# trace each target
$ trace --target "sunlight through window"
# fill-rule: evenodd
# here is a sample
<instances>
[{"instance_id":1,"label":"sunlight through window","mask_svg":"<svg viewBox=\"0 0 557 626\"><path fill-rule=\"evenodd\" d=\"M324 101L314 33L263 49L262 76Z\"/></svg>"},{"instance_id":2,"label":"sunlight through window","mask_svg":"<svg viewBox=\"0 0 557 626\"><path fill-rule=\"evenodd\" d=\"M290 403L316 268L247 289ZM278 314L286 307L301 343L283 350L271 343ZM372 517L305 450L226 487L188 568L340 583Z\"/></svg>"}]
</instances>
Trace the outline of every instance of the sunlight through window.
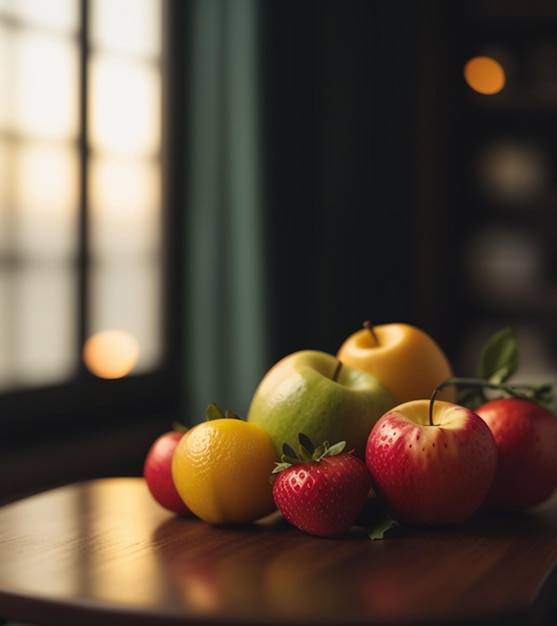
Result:
<instances>
[{"instance_id":1,"label":"sunlight through window","mask_svg":"<svg viewBox=\"0 0 557 626\"><path fill-rule=\"evenodd\" d=\"M157 122L160 118L160 80L158 74L149 67L127 61L100 55L92 61L91 88L91 123L90 128L92 145L101 150L125 153L153 154L158 148L160 143L160 127Z\"/></svg>"},{"instance_id":2,"label":"sunlight through window","mask_svg":"<svg viewBox=\"0 0 557 626\"><path fill-rule=\"evenodd\" d=\"M159 0L106 0L96 0L91 18L92 42L95 45L112 52L122 53L135 57L154 58L159 55L161 48L161 16ZM129 28L131 14L133 17L133 28Z\"/></svg>"},{"instance_id":3,"label":"sunlight through window","mask_svg":"<svg viewBox=\"0 0 557 626\"><path fill-rule=\"evenodd\" d=\"M19 208L15 216L17 239L17 243L21 253L31 258L69 259L75 252L77 245L75 234L77 226L78 187L77 156L75 150L65 145L48 145L27 143L14 153L15 174L14 179L14 195L15 203Z\"/></svg>"},{"instance_id":4,"label":"sunlight through window","mask_svg":"<svg viewBox=\"0 0 557 626\"><path fill-rule=\"evenodd\" d=\"M89 332L93 334L109 328L120 328L138 339L140 350L134 373L146 372L160 362L162 348L160 290L162 262L161 202L162 190L160 157L161 153L162 86L159 66L161 53L160 25L161 15L159 3L155 0L98 0L92 4L91 21L92 50L89 101L89 133L91 149L89 177L89 227L88 240L91 262L89 289L90 310ZM133 15L133 28L130 28L130 15Z\"/></svg>"},{"instance_id":5,"label":"sunlight through window","mask_svg":"<svg viewBox=\"0 0 557 626\"><path fill-rule=\"evenodd\" d=\"M84 366L100 378L114 378L153 371L162 360L162 172L162 119L163 1L153 0L0 0L0 271L0 389L68 383Z\"/></svg>"},{"instance_id":6,"label":"sunlight through window","mask_svg":"<svg viewBox=\"0 0 557 626\"><path fill-rule=\"evenodd\" d=\"M78 71L77 47L72 41L50 36L29 33L18 36L14 41L15 47L14 72L17 77L15 84L14 124L20 132L38 137L55 138L70 138L76 136L78 121Z\"/></svg>"}]
</instances>

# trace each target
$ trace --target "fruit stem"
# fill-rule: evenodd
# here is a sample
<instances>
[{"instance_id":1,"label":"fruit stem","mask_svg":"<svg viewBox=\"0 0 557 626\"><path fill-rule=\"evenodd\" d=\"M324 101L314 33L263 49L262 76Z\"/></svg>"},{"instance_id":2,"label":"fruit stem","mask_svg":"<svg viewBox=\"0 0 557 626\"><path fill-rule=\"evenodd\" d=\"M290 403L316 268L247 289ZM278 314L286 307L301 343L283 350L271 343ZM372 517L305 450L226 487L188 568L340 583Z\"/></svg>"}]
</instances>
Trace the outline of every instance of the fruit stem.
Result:
<instances>
[{"instance_id":1,"label":"fruit stem","mask_svg":"<svg viewBox=\"0 0 557 626\"><path fill-rule=\"evenodd\" d=\"M433 427L433 405L438 393L447 386L452 385L463 387L468 387L485 388L504 391L510 396L516 398L536 401L538 395L548 390L548 385L544 385L536 386L524 384L519 384L497 383L486 380L475 378L450 377L433 390L430 401L429 408L429 425Z\"/></svg>"},{"instance_id":2,"label":"fruit stem","mask_svg":"<svg viewBox=\"0 0 557 626\"><path fill-rule=\"evenodd\" d=\"M502 383L497 383L482 379L474 378L452 377L447 379L439 385L438 389L441 390L445 387L451 385L455 385L463 387L481 387L491 389L504 391L513 397L525 399L535 399L537 394L544 391L550 387L549 385L516 384Z\"/></svg>"},{"instance_id":3,"label":"fruit stem","mask_svg":"<svg viewBox=\"0 0 557 626\"><path fill-rule=\"evenodd\" d=\"M430 400L429 406L428 417L429 426L434 426L433 419L433 406L437 395L440 391L441 389L441 385L439 386L433 390Z\"/></svg>"},{"instance_id":4,"label":"fruit stem","mask_svg":"<svg viewBox=\"0 0 557 626\"><path fill-rule=\"evenodd\" d=\"M337 382L337 380L338 380L343 363L339 360L338 360L337 364L332 376L332 381Z\"/></svg>"},{"instance_id":5,"label":"fruit stem","mask_svg":"<svg viewBox=\"0 0 557 626\"><path fill-rule=\"evenodd\" d=\"M363 327L367 329L370 333L377 347L378 345L379 347L380 343L378 337L374 329L374 327L372 323L368 320L367 320L363 323Z\"/></svg>"}]
</instances>

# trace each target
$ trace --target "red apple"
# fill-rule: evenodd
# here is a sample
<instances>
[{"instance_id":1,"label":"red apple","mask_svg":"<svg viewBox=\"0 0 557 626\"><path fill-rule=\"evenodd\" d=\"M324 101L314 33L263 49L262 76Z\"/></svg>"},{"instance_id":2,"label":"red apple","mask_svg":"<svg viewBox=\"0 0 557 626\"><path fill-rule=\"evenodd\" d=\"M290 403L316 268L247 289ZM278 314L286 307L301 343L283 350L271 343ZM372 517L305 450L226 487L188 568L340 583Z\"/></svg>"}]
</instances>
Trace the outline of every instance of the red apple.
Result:
<instances>
[{"instance_id":1,"label":"red apple","mask_svg":"<svg viewBox=\"0 0 557 626\"><path fill-rule=\"evenodd\" d=\"M380 418L370 433L366 448L366 463L370 471L375 492L384 502L393 518L404 524L423 525L437 525L463 522L474 514L481 506L493 479L497 460L497 450L494 438L486 424L477 414L466 408L446 401L434 401L430 417L431 400L415 400L398 405Z\"/></svg>"},{"instance_id":2,"label":"red apple","mask_svg":"<svg viewBox=\"0 0 557 626\"><path fill-rule=\"evenodd\" d=\"M498 464L493 483L487 495L484 506L493 510L510 510L519 511L528 509L544 502L551 496L557 487L557 418L550 411L534 401L515 398L501 398L489 401L476 410L491 429L498 449Z\"/></svg>"},{"instance_id":3,"label":"red apple","mask_svg":"<svg viewBox=\"0 0 557 626\"><path fill-rule=\"evenodd\" d=\"M171 467L174 450L184 435L184 431L175 430L164 433L157 438L150 448L145 459L143 472L146 483L151 494L158 503L165 508L178 514L191 517L193 514L180 497L173 482Z\"/></svg>"}]
</instances>

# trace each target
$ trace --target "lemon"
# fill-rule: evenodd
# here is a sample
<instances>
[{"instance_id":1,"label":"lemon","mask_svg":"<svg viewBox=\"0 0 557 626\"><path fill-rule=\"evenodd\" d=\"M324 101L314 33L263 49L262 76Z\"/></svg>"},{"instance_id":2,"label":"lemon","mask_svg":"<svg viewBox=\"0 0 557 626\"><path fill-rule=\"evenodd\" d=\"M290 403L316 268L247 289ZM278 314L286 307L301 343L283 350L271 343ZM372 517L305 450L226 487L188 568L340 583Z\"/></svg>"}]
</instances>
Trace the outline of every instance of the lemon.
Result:
<instances>
[{"instance_id":1,"label":"lemon","mask_svg":"<svg viewBox=\"0 0 557 626\"><path fill-rule=\"evenodd\" d=\"M172 462L172 477L179 495L194 514L204 521L215 524L242 524L251 523L275 510L271 484L269 479L277 461L277 457L271 437L259 426L240 419L223 417L200 423L189 430L176 447Z\"/></svg>"}]
</instances>

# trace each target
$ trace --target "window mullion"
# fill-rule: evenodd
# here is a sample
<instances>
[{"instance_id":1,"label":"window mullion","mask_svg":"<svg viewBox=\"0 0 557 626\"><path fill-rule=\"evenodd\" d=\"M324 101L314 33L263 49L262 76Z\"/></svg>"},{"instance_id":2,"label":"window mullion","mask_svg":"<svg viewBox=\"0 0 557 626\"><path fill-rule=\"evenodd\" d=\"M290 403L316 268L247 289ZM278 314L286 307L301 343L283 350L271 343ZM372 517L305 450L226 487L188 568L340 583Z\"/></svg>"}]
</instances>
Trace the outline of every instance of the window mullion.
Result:
<instances>
[{"instance_id":1,"label":"window mullion","mask_svg":"<svg viewBox=\"0 0 557 626\"><path fill-rule=\"evenodd\" d=\"M88 243L89 239L88 232L88 208L89 202L88 195L88 161L89 149L88 126L88 96L89 38L89 0L80 0L80 20L79 55L80 59L79 68L80 75L79 80L79 163L79 175L80 185L79 189L78 244L77 274L78 288L78 344L77 348L80 352L87 338L88 314L88 274L89 260ZM84 371L83 362L80 357L80 371Z\"/></svg>"}]
</instances>

